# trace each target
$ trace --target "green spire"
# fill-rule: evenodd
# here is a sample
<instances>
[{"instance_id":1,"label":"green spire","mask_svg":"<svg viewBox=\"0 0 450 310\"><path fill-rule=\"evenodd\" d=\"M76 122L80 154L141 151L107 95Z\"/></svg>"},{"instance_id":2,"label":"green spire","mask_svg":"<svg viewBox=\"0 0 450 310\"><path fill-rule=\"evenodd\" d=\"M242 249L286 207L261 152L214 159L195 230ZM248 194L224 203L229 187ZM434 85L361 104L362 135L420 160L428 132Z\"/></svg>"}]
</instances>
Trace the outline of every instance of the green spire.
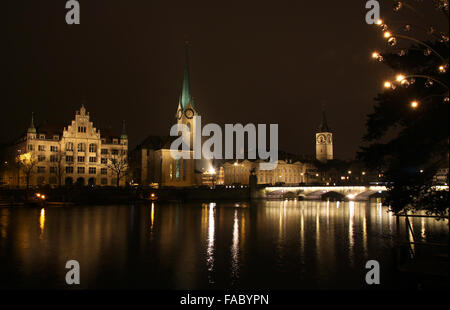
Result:
<instances>
[{"instance_id":1,"label":"green spire","mask_svg":"<svg viewBox=\"0 0 450 310\"><path fill-rule=\"evenodd\" d=\"M322 109L322 120L318 130L320 131L318 132L330 132L331 130L328 125L327 122L325 110L324 106Z\"/></svg>"},{"instance_id":2,"label":"green spire","mask_svg":"<svg viewBox=\"0 0 450 310\"><path fill-rule=\"evenodd\" d=\"M36 129L34 125L34 112L32 112L31 119L30 127L29 127L27 132L30 133L36 133Z\"/></svg>"},{"instance_id":3,"label":"green spire","mask_svg":"<svg viewBox=\"0 0 450 310\"><path fill-rule=\"evenodd\" d=\"M128 139L128 137L126 131L126 124L124 119L123 121L123 125L122 132L120 138L121 139Z\"/></svg>"},{"instance_id":4,"label":"green spire","mask_svg":"<svg viewBox=\"0 0 450 310\"><path fill-rule=\"evenodd\" d=\"M181 106L182 109L185 110L191 102L192 97L191 96L190 87L189 66L189 59L188 50L189 46L187 41L186 43L185 48L185 64L184 77L182 91L180 100Z\"/></svg>"}]
</instances>

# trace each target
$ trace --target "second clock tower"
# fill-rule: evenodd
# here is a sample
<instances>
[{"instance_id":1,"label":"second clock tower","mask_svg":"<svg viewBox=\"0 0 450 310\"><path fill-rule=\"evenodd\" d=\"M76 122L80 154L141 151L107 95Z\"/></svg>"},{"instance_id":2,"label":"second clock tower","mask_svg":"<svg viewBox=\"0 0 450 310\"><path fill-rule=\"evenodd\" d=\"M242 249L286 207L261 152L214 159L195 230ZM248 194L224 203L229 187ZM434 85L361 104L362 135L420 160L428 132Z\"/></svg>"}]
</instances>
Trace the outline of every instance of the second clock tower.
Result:
<instances>
[{"instance_id":1,"label":"second clock tower","mask_svg":"<svg viewBox=\"0 0 450 310\"><path fill-rule=\"evenodd\" d=\"M326 117L324 109L322 112L322 120L320 125L316 134L316 159L321 162L326 162L329 160L333 160L333 139L331 130L328 126Z\"/></svg>"}]
</instances>

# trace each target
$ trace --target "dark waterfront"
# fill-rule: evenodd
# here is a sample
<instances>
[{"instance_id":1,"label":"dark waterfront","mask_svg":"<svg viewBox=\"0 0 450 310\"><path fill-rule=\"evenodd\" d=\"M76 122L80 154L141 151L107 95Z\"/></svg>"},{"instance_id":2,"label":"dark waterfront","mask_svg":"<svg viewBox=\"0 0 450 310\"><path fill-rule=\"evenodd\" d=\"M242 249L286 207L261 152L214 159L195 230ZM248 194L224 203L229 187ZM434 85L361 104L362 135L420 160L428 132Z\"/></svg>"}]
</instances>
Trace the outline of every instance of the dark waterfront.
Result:
<instances>
[{"instance_id":1,"label":"dark waterfront","mask_svg":"<svg viewBox=\"0 0 450 310\"><path fill-rule=\"evenodd\" d=\"M0 288L75 289L65 284L65 262L72 259L79 261L81 268L81 284L76 288L89 289L113 288L176 289L240 288L245 289L352 289L371 288L365 282L365 263L372 259L379 261L381 268L381 284L377 288L409 288L412 284L394 270L393 247L397 237L396 218L378 203L283 201L262 201L254 203L232 203L226 202L208 203L166 204L153 203L131 206L124 205L29 208L20 207L0 208ZM437 242L448 241L448 222L425 218L413 218L412 222L416 239ZM404 223L401 219L401 238L407 238Z\"/></svg>"}]
</instances>

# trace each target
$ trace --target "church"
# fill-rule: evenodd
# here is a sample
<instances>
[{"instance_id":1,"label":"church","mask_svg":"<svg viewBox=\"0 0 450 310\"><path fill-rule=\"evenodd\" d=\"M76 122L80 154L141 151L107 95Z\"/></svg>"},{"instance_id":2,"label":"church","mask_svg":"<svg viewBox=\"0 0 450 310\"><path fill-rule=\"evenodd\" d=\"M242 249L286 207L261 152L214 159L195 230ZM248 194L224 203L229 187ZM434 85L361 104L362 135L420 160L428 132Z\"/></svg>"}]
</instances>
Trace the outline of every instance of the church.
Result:
<instances>
[{"instance_id":1,"label":"church","mask_svg":"<svg viewBox=\"0 0 450 310\"><path fill-rule=\"evenodd\" d=\"M257 183L271 185L279 184L294 185L319 182L320 178L313 159L301 159L297 156L279 152L277 169L267 171L259 169L260 160L217 160L214 166L210 161L193 159L193 137L198 129L194 117L200 115L195 105L191 92L190 84L188 46L186 46L185 65L182 87L175 115L176 123L186 125L189 130L190 149L184 158L174 159L171 155L170 149L171 143L178 137L150 135L135 148L130 154L130 159L132 183L147 187L190 187L204 185L222 185L227 186L248 185L250 174L255 173L257 177ZM322 120L316 135L316 160L323 163L333 159L333 148L332 133L327 123L325 111L322 111Z\"/></svg>"},{"instance_id":2,"label":"church","mask_svg":"<svg viewBox=\"0 0 450 310\"><path fill-rule=\"evenodd\" d=\"M185 125L189 128L190 150L182 153L188 152L190 154L183 154L183 158L175 159L171 156L170 148L171 144L177 137L169 136L158 136L150 135L130 153L130 163L133 183L143 186L162 187L189 187L201 184L201 174L198 160L193 160L193 139L196 129L195 116L200 115L196 109L193 98L191 94L190 81L188 48L186 44L185 57L185 65L182 89L175 115L176 123Z\"/></svg>"}]
</instances>

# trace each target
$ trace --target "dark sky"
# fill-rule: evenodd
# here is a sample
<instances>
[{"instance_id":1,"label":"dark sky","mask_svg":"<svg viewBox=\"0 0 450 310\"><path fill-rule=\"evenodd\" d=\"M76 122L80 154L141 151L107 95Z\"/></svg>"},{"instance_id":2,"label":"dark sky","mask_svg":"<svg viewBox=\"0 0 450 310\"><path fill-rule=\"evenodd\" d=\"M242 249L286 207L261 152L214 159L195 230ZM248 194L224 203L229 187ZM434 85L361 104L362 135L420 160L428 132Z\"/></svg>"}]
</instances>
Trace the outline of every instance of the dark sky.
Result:
<instances>
[{"instance_id":1,"label":"dark sky","mask_svg":"<svg viewBox=\"0 0 450 310\"><path fill-rule=\"evenodd\" d=\"M333 130L336 156L343 159L352 158L361 142L366 116L372 110L373 98L380 89L381 81L390 73L386 67L369 59L371 51L384 46L379 31L365 23L365 1L233 0L229 1L193 0L189 1L147 0L81 0L81 25L66 25L65 20L65 0L25 1L8 0L6 4L6 36L3 47L6 51L6 93L1 96L2 105L0 141L7 141L16 137L28 126L31 112L35 112L38 123L44 121L69 123L84 96L89 111L97 127L111 126L120 132L122 118L127 121L130 140L132 147L150 134L167 135L173 122L182 83L184 60L184 42L187 37L191 43L190 60L192 93L204 122L227 123L279 123L280 149L299 154L314 154L314 133L320 122L321 108L325 103L329 124Z\"/></svg>"}]
</instances>

